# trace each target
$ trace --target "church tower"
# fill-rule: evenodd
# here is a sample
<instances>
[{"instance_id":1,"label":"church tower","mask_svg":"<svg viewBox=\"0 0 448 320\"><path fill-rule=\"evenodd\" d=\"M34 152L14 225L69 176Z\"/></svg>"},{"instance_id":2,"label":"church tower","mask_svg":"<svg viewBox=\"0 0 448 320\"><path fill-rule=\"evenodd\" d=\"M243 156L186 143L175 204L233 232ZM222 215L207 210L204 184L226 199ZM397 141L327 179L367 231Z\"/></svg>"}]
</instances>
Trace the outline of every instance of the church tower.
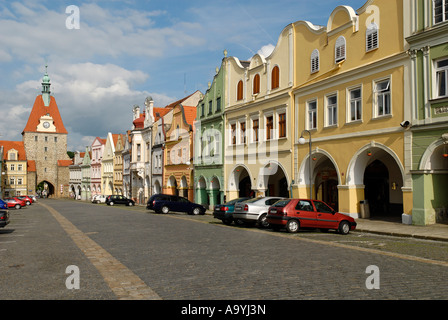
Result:
<instances>
[{"instance_id":1,"label":"church tower","mask_svg":"<svg viewBox=\"0 0 448 320\"><path fill-rule=\"evenodd\" d=\"M67 154L67 137L68 133L64 125L57 105L55 99L51 94L50 87L51 85L46 66L45 74L42 80L42 94L36 97L34 104L27 123L22 133L27 159L28 160L34 160L36 165L36 174L35 181L29 181L28 187L33 194L39 185L42 191L49 197L68 197L69 183L69 166L72 162Z\"/></svg>"}]
</instances>

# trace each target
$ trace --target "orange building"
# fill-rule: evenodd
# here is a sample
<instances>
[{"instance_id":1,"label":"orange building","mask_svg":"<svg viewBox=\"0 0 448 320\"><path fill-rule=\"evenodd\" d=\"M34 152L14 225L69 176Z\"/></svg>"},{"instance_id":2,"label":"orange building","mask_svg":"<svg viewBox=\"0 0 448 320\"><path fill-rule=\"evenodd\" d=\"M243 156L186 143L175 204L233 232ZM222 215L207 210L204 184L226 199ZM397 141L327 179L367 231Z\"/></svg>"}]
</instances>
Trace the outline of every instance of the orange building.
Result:
<instances>
[{"instance_id":1,"label":"orange building","mask_svg":"<svg viewBox=\"0 0 448 320\"><path fill-rule=\"evenodd\" d=\"M166 139L164 153L165 161L163 175L163 193L177 195L187 198L191 201L194 201L194 190L193 185L194 181L193 166L192 160L193 158L193 126L196 116L196 106L185 106L179 102L173 109L173 116L171 124L169 128L166 132Z\"/></svg>"}]
</instances>

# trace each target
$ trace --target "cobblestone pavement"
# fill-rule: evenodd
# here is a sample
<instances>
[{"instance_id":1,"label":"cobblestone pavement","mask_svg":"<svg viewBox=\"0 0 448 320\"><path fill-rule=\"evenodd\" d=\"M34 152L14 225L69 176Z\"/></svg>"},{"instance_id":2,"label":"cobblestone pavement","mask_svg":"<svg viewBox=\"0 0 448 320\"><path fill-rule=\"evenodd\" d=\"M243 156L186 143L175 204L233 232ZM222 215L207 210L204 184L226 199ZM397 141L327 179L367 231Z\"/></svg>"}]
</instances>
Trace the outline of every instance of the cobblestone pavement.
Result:
<instances>
[{"instance_id":1,"label":"cobblestone pavement","mask_svg":"<svg viewBox=\"0 0 448 320\"><path fill-rule=\"evenodd\" d=\"M448 262L446 256L447 243L390 237L354 232L346 236L330 233L304 232L294 235L267 230L226 226L209 216L194 217L181 214L154 214L140 207L110 207L72 201L45 200L35 206L12 213L12 223L0 232L0 267L6 272L0 273L1 299L96 299L231 300L325 300L348 299L352 300L389 299L446 299ZM68 276L65 271L68 265L77 265L80 271L81 285L79 290L67 290L65 282ZM373 275L378 276L374 280L379 289L368 289ZM377 274L370 272L370 266L376 266Z\"/></svg>"}]
</instances>

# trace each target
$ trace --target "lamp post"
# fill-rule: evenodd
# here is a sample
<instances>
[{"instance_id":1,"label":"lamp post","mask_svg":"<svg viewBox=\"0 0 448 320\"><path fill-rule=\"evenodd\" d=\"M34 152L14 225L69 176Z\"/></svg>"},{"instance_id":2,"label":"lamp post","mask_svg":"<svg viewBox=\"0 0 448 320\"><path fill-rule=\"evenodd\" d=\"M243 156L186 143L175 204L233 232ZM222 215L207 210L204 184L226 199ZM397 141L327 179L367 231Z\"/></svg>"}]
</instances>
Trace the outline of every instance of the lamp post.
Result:
<instances>
[{"instance_id":1,"label":"lamp post","mask_svg":"<svg viewBox=\"0 0 448 320\"><path fill-rule=\"evenodd\" d=\"M298 141L301 145L305 144L306 141L304 137L303 138L303 133L306 132L309 134L309 179L310 187L309 185L310 193L310 199L312 199L312 170L311 163L312 149L312 145L311 132L307 130L303 130L301 134L301 136Z\"/></svg>"}]
</instances>

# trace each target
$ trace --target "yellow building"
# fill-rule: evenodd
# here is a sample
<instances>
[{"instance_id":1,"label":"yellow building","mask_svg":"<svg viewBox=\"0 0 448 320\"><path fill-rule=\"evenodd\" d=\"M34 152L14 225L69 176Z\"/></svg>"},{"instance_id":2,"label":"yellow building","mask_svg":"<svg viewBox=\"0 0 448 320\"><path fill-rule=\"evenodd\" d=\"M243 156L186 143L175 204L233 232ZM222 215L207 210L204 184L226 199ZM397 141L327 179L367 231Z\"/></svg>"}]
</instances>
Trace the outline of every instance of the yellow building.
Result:
<instances>
[{"instance_id":1,"label":"yellow building","mask_svg":"<svg viewBox=\"0 0 448 320\"><path fill-rule=\"evenodd\" d=\"M284 28L273 51L267 56L256 54L248 61L241 61L234 57L225 57L227 95L225 101L225 148L224 172L226 179L226 200L250 196L280 196L289 197L292 177L292 148L294 139L291 120L292 116L291 90L293 86L294 36L292 24Z\"/></svg>"},{"instance_id":2,"label":"yellow building","mask_svg":"<svg viewBox=\"0 0 448 320\"><path fill-rule=\"evenodd\" d=\"M311 197L323 200L341 212L357 217L365 212L377 217L384 216L400 219L412 211L412 181L409 173L411 160L410 133L407 127L410 116L409 103L410 71L405 38L408 28L408 19L403 18L409 14L405 0L370 0L357 10L347 6L340 6L333 10L326 26L316 26L306 21L294 22L295 38L295 86L292 91L295 107L295 118L294 177L293 193L295 197ZM361 203L369 203L368 207L361 206ZM310 137L312 151L310 156Z\"/></svg>"},{"instance_id":3,"label":"yellow building","mask_svg":"<svg viewBox=\"0 0 448 320\"><path fill-rule=\"evenodd\" d=\"M0 141L0 145L4 148L4 154L2 173L2 182L3 197L11 197L25 195L29 194L27 186L28 184L27 173L27 165L28 165L25 152L24 143L20 141ZM31 193L34 194L34 187Z\"/></svg>"}]
</instances>

